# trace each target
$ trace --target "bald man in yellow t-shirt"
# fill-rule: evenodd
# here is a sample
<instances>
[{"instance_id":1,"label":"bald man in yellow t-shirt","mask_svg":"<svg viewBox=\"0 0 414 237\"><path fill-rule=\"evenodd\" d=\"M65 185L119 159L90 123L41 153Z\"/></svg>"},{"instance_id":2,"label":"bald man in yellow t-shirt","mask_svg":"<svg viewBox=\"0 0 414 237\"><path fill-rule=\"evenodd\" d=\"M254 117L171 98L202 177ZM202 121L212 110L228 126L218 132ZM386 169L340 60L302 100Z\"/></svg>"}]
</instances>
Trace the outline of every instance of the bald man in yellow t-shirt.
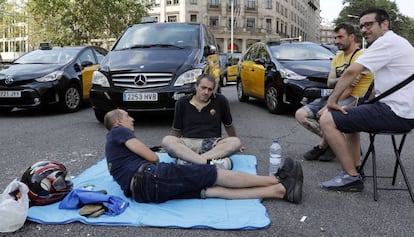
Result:
<instances>
[{"instance_id":1,"label":"bald man in yellow t-shirt","mask_svg":"<svg viewBox=\"0 0 414 237\"><path fill-rule=\"evenodd\" d=\"M339 78L343 71L363 53L363 50L358 48L356 41L355 29L352 25L345 23L341 23L334 28L335 36L335 43L339 50L342 50L333 58L327 84L329 88L334 88ZM328 95L325 96L310 103L297 110L295 114L296 120L304 127L322 138L321 143L303 155L306 160L312 160L329 161L333 159L334 155L325 139L322 136L318 120L322 113L326 110L326 106ZM364 96L372 82L374 77L370 72L365 74L361 74L359 78L347 89L341 95L339 104L344 107L355 105L358 98ZM356 147L352 154L359 156L360 154L360 147Z\"/></svg>"}]
</instances>

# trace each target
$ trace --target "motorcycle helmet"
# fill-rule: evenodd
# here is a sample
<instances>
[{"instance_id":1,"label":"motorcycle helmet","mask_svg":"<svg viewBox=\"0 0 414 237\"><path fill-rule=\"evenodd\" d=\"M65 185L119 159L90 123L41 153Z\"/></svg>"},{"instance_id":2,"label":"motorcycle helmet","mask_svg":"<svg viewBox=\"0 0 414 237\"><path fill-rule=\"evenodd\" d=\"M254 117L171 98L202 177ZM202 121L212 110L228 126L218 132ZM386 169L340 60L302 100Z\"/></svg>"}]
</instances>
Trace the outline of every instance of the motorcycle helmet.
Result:
<instances>
[{"instance_id":1,"label":"motorcycle helmet","mask_svg":"<svg viewBox=\"0 0 414 237\"><path fill-rule=\"evenodd\" d=\"M65 166L61 163L56 161L46 160L44 161L40 161L34 164L27 169L22 176L21 181L27 185L29 189L29 197L31 206L51 204L61 200L67 194L72 190L73 184L70 179L70 176L67 171Z\"/></svg>"}]
</instances>

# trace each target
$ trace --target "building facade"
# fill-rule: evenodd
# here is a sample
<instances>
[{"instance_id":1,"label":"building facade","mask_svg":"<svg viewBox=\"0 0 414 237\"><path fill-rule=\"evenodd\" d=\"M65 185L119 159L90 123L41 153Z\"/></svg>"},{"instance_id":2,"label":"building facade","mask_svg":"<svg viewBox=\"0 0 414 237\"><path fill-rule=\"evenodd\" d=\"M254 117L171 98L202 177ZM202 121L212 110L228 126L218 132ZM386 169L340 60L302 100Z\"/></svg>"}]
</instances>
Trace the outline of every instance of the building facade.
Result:
<instances>
[{"instance_id":1,"label":"building facade","mask_svg":"<svg viewBox=\"0 0 414 237\"><path fill-rule=\"evenodd\" d=\"M27 16L23 16L3 13L1 18L0 27L0 57L1 61L9 62L21 55L29 50L28 39L28 23L25 21Z\"/></svg>"},{"instance_id":2,"label":"building facade","mask_svg":"<svg viewBox=\"0 0 414 237\"><path fill-rule=\"evenodd\" d=\"M335 35L334 30L335 26L333 23L329 22L322 22L321 26L320 27L320 42L324 44L334 44L335 39Z\"/></svg>"},{"instance_id":3,"label":"building facade","mask_svg":"<svg viewBox=\"0 0 414 237\"><path fill-rule=\"evenodd\" d=\"M276 41L285 38L300 38L305 41L320 42L320 4L319 0L143 0L140 2L152 5L148 15L157 17L159 22L187 22L202 23L208 26L214 33L218 43L219 51L226 53L232 50L235 52L243 52L252 44L259 41Z\"/></svg>"}]
</instances>

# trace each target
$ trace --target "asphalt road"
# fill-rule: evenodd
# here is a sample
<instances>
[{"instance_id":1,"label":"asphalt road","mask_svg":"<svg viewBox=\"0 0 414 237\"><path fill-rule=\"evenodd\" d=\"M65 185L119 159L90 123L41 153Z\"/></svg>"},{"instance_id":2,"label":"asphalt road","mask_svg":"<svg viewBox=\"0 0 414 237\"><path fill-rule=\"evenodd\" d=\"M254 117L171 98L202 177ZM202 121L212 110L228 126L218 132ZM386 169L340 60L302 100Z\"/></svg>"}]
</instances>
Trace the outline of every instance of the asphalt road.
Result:
<instances>
[{"instance_id":1,"label":"asphalt road","mask_svg":"<svg viewBox=\"0 0 414 237\"><path fill-rule=\"evenodd\" d=\"M297 205L278 200L264 200L263 204L267 207L268 214L272 222L268 228L248 231L196 229L170 229L162 228L93 226L77 223L62 225L43 225L27 221L23 227L14 233L2 234L6 236L222 236L231 237L250 236L254 237L275 236L414 236L414 206L407 191L379 191L379 199L376 203L373 199L372 180L367 178L364 191L360 193L333 192L322 190L318 184L336 175L340 167L337 160L327 163L303 161L302 154L317 144L318 138L299 126L294 119L293 112L283 115L273 115L268 113L262 103L252 100L248 103L237 102L235 86L223 87L223 94L227 96L230 102L235 125L242 142L248 149L245 153L255 155L258 160L258 174L268 174L268 149L274 137L279 138L283 152L282 156L300 160L304 171L303 204ZM91 108L85 107L81 111L71 114L63 114L51 111L15 111L7 115L0 115L0 186L2 190L15 178L19 178L27 167L39 160L46 159L53 159L63 162L74 176L104 157L105 128L96 121ZM159 145L163 136L169 133L172 120L171 114L165 113L136 115L136 134L149 146ZM377 138L378 172L391 174L393 165L390 138L382 136ZM408 138L402 155L410 181L414 186L414 141L412 133ZM367 134L362 134L363 151L367 149ZM404 187L400 173L396 185ZM366 174L371 171L370 162L365 169ZM390 179L379 184L390 185Z\"/></svg>"}]
</instances>

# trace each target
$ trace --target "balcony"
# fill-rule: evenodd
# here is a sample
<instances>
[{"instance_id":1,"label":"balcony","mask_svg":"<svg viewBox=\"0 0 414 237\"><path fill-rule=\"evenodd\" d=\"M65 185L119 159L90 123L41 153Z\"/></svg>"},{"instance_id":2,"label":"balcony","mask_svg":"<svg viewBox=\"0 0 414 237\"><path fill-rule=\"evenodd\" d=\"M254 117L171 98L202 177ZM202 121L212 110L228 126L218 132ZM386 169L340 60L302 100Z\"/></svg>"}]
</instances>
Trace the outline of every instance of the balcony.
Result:
<instances>
[{"instance_id":1,"label":"balcony","mask_svg":"<svg viewBox=\"0 0 414 237\"><path fill-rule=\"evenodd\" d=\"M208 10L219 10L220 6L219 4L210 3L209 5L208 3Z\"/></svg>"}]
</instances>

